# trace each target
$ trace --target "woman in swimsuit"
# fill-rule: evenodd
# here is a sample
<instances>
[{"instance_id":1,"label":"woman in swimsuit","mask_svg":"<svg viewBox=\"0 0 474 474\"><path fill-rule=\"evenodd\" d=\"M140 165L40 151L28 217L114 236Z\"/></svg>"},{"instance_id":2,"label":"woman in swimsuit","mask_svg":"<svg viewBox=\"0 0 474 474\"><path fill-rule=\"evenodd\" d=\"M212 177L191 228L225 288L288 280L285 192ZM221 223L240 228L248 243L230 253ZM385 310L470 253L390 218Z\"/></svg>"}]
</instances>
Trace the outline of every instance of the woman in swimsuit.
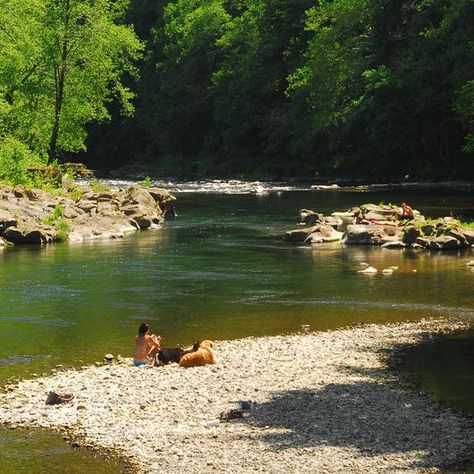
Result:
<instances>
[{"instance_id":1,"label":"woman in swimsuit","mask_svg":"<svg viewBox=\"0 0 474 474\"><path fill-rule=\"evenodd\" d=\"M134 365L138 367L142 365L152 365L155 355L160 349L160 336L152 335L149 334L149 327L148 323L142 323L139 328L138 333L135 337Z\"/></svg>"}]
</instances>

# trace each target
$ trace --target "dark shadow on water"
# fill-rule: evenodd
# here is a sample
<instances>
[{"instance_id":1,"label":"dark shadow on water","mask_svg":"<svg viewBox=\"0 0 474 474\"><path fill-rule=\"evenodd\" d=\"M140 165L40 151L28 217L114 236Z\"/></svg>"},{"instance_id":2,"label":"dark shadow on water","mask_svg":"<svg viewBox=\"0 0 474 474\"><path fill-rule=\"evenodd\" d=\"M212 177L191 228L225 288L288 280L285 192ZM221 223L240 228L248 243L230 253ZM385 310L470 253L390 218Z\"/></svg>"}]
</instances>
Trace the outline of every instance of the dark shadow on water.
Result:
<instances>
[{"instance_id":1,"label":"dark shadow on water","mask_svg":"<svg viewBox=\"0 0 474 474\"><path fill-rule=\"evenodd\" d=\"M394 353L388 355L387 362L402 378L411 383L414 387L422 389L435 401L445 403L474 417L474 326L469 329L446 334L425 337L417 344L400 345Z\"/></svg>"},{"instance_id":2,"label":"dark shadow on water","mask_svg":"<svg viewBox=\"0 0 474 474\"><path fill-rule=\"evenodd\" d=\"M353 384L329 384L318 390L303 389L277 392L270 401L256 406L249 416L241 420L264 429L276 428L284 431L279 433L269 432L261 435L261 440L271 445L272 449L278 451L290 448L325 446L353 447L368 455L415 452L413 468L447 467L455 463L467 465L474 451L474 439L466 439L466 432L458 429L459 425L453 428L446 422L445 411L434 405L427 405L423 397L411 396L392 383L382 383L366 381ZM472 434L472 424L468 433Z\"/></svg>"}]
</instances>

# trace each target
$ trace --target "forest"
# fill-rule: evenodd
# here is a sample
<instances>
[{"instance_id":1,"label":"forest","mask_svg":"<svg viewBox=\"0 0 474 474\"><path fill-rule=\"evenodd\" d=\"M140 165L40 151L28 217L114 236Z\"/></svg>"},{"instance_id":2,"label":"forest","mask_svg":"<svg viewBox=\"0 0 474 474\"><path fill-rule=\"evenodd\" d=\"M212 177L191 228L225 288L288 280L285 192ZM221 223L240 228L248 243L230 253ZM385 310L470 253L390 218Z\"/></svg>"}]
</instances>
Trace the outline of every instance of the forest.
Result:
<instances>
[{"instance_id":1,"label":"forest","mask_svg":"<svg viewBox=\"0 0 474 474\"><path fill-rule=\"evenodd\" d=\"M473 179L474 171L474 1L468 0L162 0L2 0L0 7L0 180L15 183L26 181L26 166L82 161L93 169L112 170L128 165L154 175L194 177L368 177L374 180L418 179L422 180Z\"/></svg>"}]
</instances>

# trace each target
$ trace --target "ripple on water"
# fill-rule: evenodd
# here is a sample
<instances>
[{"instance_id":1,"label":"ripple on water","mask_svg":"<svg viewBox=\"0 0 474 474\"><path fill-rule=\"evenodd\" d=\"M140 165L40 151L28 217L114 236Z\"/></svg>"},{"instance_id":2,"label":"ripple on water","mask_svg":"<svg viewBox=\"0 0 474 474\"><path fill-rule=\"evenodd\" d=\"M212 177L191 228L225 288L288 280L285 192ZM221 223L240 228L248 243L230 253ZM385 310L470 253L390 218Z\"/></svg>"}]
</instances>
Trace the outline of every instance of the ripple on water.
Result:
<instances>
[{"instance_id":1,"label":"ripple on water","mask_svg":"<svg viewBox=\"0 0 474 474\"><path fill-rule=\"evenodd\" d=\"M284 299L280 298L275 298L275 294L267 293L257 294L238 299L234 303L247 304L252 304L257 300L264 303L270 304L294 306L292 305L305 306L337 306L360 307L371 307L381 309L394 309L436 312L459 317L474 318L474 309L465 307L453 307L442 305L419 303L399 303L387 301L367 301L341 298L321 299L302 299L301 297ZM282 292L278 291L278 296L282 296Z\"/></svg>"},{"instance_id":2,"label":"ripple on water","mask_svg":"<svg viewBox=\"0 0 474 474\"><path fill-rule=\"evenodd\" d=\"M0 359L0 366L11 366L19 364L29 363L36 360L45 359L49 357L37 355L23 354L18 354L16 355L10 355L6 357Z\"/></svg>"}]
</instances>

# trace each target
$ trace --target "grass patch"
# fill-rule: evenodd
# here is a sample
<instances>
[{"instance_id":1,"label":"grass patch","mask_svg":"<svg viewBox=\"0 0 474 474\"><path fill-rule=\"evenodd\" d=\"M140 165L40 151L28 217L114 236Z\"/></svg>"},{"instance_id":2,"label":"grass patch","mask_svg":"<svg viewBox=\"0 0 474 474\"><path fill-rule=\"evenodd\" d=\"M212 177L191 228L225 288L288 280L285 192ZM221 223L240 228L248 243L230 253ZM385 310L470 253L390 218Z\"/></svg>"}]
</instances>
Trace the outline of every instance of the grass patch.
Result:
<instances>
[{"instance_id":1,"label":"grass patch","mask_svg":"<svg viewBox=\"0 0 474 474\"><path fill-rule=\"evenodd\" d=\"M64 210L63 205L57 204L51 214L41 220L43 223L52 227L56 229L56 238L59 240L67 240L69 231L69 226L68 222L64 220Z\"/></svg>"},{"instance_id":2,"label":"grass patch","mask_svg":"<svg viewBox=\"0 0 474 474\"><path fill-rule=\"evenodd\" d=\"M98 193L109 192L110 188L101 181L97 179L94 178L90 180L89 185L89 186L94 193Z\"/></svg>"}]
</instances>

